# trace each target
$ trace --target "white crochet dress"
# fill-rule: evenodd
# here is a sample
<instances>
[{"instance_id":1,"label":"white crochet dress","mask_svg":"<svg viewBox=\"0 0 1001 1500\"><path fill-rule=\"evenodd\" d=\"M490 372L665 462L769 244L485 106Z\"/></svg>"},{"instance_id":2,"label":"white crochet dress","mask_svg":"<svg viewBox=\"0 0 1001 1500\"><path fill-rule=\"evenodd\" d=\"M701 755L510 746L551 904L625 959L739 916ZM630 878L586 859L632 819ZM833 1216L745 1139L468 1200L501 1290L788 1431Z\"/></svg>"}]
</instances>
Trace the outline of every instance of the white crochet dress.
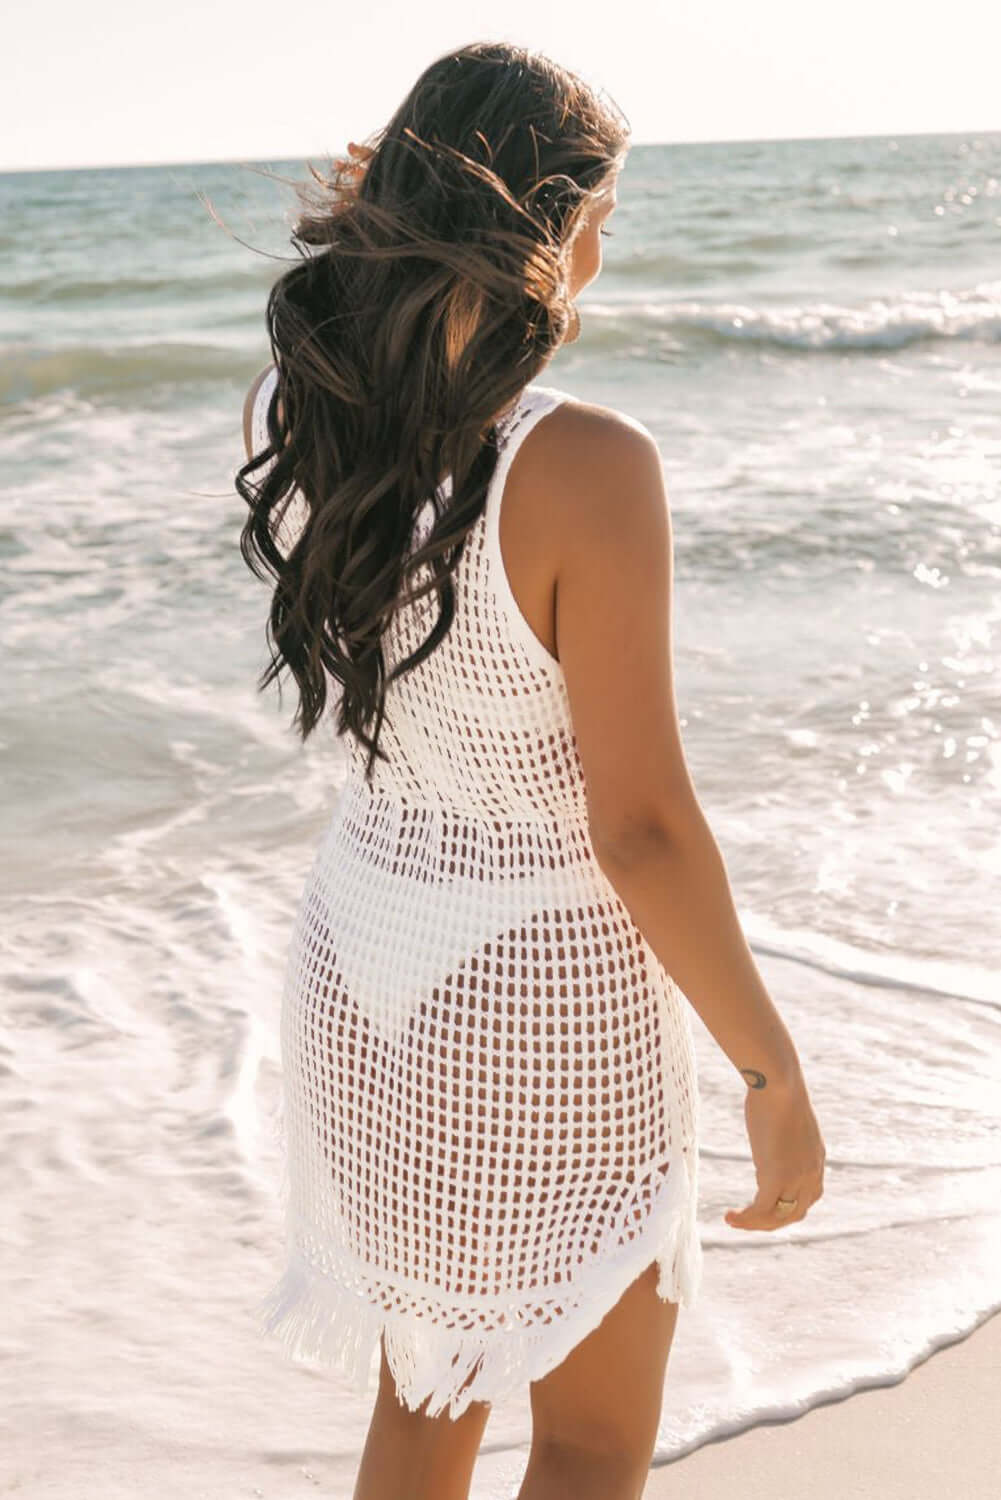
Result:
<instances>
[{"instance_id":1,"label":"white crochet dress","mask_svg":"<svg viewBox=\"0 0 1001 1500\"><path fill-rule=\"evenodd\" d=\"M693 1307L703 1271L697 1220L698 1085L688 1003L655 955L596 861L588 832L584 785L562 670L520 614L502 564L497 527L505 477L519 442L567 393L533 384L501 425L501 449L483 514L470 533L455 577L457 613L447 637L422 664L390 686L373 786L363 780L364 754L349 734L350 769L305 884L290 941L281 1019L283 1094L279 1120L288 1251L283 1276L259 1307L262 1332L279 1336L288 1353L341 1369L363 1395L375 1371L380 1332L403 1401L457 1417L471 1401L500 1402L556 1367L652 1261L659 1261L659 1295ZM388 669L425 639L438 612L434 595L398 611L384 639ZM264 414L273 390L274 374L263 384L254 416L255 452L265 447ZM414 533L424 538L433 518L429 502Z\"/></svg>"}]
</instances>

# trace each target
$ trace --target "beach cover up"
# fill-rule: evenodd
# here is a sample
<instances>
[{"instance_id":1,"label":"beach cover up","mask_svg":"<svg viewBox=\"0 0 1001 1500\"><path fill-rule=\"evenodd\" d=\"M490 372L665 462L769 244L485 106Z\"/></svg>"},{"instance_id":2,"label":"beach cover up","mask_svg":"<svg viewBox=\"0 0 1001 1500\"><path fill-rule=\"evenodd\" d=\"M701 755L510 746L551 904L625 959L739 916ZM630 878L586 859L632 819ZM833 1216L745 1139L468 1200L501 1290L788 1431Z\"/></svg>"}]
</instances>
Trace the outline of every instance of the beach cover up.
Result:
<instances>
[{"instance_id":1,"label":"beach cover up","mask_svg":"<svg viewBox=\"0 0 1001 1500\"><path fill-rule=\"evenodd\" d=\"M647 943L594 856L564 674L518 609L501 560L498 526L505 476L521 441L568 393L531 384L498 426L499 451L483 514L471 529L455 575L456 614L445 640L423 662L390 685L373 784L364 781L365 752L348 733L348 773L309 871L291 933L281 1010L282 1096L278 1118L287 1249L280 1280L257 1307L262 1333L277 1335L289 1354L342 1370L360 1395L368 1389L381 1334L402 1401L456 1417L473 1401L498 1402L554 1369L656 1259L659 1295L693 1307L703 1271L696 1210L698 1089L689 1004ZM425 641L439 613L434 593L398 609L382 641L388 671ZM274 370L261 385L253 415L254 452L267 446L265 415L277 379ZM417 517L412 546L426 538L435 515L431 500Z\"/></svg>"}]
</instances>

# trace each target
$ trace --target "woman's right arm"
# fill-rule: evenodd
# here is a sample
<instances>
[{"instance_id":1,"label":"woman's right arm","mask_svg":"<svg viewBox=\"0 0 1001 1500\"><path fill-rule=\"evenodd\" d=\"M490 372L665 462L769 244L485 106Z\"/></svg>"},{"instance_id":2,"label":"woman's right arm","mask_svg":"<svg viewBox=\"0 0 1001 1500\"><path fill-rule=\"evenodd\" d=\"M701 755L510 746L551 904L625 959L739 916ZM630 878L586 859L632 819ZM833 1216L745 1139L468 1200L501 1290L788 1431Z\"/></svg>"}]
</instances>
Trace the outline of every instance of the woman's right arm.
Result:
<instances>
[{"instance_id":1,"label":"woman's right arm","mask_svg":"<svg viewBox=\"0 0 1001 1500\"><path fill-rule=\"evenodd\" d=\"M700 807L684 755L674 693L671 626L672 548L670 515L658 446L645 427L614 412L580 403L559 408L558 457L549 460L556 559L556 639L587 789L590 834L595 856L649 944L755 1096L810 1115L800 1144L781 1161L778 1192L787 1193L793 1176L811 1181L823 1164L823 1148L811 1114L797 1051L760 975L741 928L722 855ZM734 775L747 775L740 745L734 742ZM820 1195L805 1185L801 1197Z\"/></svg>"},{"instance_id":2,"label":"woman's right arm","mask_svg":"<svg viewBox=\"0 0 1001 1500\"><path fill-rule=\"evenodd\" d=\"M596 857L646 938L748 1086L771 1088L796 1080L800 1068L795 1047L768 994L741 929L720 851L700 807L686 762L675 703L671 620L672 544L669 508L657 443L642 426L596 406L574 411L563 407L560 441L574 451L567 490L560 484L555 506L574 511L557 530L556 639L587 789L590 836ZM734 744L734 773L747 774L738 745ZM579 429L571 435L567 416Z\"/></svg>"}]
</instances>

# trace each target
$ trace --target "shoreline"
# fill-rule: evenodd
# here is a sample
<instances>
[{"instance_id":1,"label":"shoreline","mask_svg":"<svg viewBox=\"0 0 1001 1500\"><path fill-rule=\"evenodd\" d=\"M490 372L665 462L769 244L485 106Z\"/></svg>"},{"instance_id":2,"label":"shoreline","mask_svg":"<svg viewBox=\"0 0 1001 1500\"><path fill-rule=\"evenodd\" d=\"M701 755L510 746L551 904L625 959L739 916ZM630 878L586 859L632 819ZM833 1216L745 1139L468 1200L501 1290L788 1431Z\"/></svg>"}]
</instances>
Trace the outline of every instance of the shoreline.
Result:
<instances>
[{"instance_id":1,"label":"shoreline","mask_svg":"<svg viewBox=\"0 0 1001 1500\"><path fill-rule=\"evenodd\" d=\"M742 1500L775 1500L808 1492L812 1500L920 1500L951 1492L965 1500L996 1500L1001 1466L1001 1310L964 1337L931 1353L894 1385L861 1390L821 1404L793 1419L761 1423L738 1434L708 1442L682 1458L651 1468L642 1500Z\"/></svg>"}]
</instances>

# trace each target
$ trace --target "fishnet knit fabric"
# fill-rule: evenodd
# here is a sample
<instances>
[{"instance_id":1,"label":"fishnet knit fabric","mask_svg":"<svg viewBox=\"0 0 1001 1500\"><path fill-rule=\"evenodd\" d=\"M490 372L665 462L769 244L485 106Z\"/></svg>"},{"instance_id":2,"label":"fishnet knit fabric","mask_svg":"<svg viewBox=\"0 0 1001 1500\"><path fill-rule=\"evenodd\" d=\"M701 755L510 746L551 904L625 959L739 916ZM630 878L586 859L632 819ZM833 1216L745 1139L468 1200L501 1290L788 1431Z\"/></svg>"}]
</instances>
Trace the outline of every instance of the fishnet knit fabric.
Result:
<instances>
[{"instance_id":1,"label":"fishnet knit fabric","mask_svg":"<svg viewBox=\"0 0 1001 1500\"><path fill-rule=\"evenodd\" d=\"M283 1092L280 1119L287 1254L283 1277L259 1306L262 1332L279 1336L288 1353L338 1368L365 1394L381 1335L402 1401L456 1417L473 1401L499 1402L557 1366L654 1259L660 1296L693 1307L701 1280L702 1254L696 1219L698 1088L688 1003L646 942L595 858L588 831L584 784L562 670L518 610L500 557L498 517L506 474L521 440L567 393L533 384L500 426L500 452L486 502L455 575L457 613L446 639L420 666L391 685L373 786L363 780L364 755L349 735L349 772L306 880L290 940L281 1013ZM438 608L432 596L399 610L384 640L388 667L414 650L430 631ZM255 452L266 445L264 417L274 378L264 382L254 416ZM415 546L434 519L429 504L416 523Z\"/></svg>"}]
</instances>

